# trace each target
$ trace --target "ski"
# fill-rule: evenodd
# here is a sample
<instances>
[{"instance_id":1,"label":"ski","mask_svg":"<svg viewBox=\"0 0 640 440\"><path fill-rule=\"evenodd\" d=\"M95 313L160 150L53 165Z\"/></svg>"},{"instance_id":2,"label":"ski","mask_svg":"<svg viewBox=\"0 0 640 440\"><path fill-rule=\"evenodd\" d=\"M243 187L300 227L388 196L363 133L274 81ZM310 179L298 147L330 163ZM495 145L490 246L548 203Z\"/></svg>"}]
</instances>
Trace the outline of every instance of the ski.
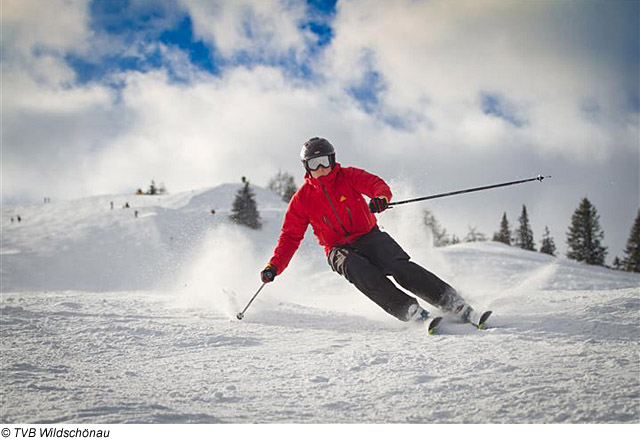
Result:
<instances>
[{"instance_id":1,"label":"ski","mask_svg":"<svg viewBox=\"0 0 640 440\"><path fill-rule=\"evenodd\" d=\"M428 325L428 334L433 335L433 334L437 334L437 329L442 320L442 317L436 317L431 320Z\"/></svg>"},{"instance_id":2,"label":"ski","mask_svg":"<svg viewBox=\"0 0 640 440\"><path fill-rule=\"evenodd\" d=\"M486 322L491 315L493 311L485 311L480 317L477 324L471 321L469 321L471 325L481 330L486 328Z\"/></svg>"}]
</instances>

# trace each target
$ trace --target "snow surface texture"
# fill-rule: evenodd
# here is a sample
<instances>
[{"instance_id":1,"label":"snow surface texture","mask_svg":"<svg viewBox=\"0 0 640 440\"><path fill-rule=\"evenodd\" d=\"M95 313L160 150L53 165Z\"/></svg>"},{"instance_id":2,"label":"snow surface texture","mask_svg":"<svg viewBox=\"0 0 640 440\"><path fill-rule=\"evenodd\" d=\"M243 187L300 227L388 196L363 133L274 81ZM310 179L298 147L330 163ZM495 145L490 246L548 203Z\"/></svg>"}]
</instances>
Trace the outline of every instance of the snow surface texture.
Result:
<instances>
[{"instance_id":1,"label":"snow surface texture","mask_svg":"<svg viewBox=\"0 0 640 440\"><path fill-rule=\"evenodd\" d=\"M441 335L428 336L423 328L395 321L327 267L324 255L309 232L289 269L262 291L241 322L234 318L260 286L258 274L273 250L286 205L265 189L254 188L265 226L260 232L232 226L227 217L238 185L231 185L169 196L105 196L73 201L2 209L1 379L2 397L1 423L536 423L640 423L640 365L638 355L640 304L640 277L491 243L465 244L434 250L419 224L421 206L397 208L381 214L380 222L416 260L455 286L478 310L494 309L490 330L480 331L445 319ZM9 222L19 214L23 222Z\"/></svg>"}]
</instances>

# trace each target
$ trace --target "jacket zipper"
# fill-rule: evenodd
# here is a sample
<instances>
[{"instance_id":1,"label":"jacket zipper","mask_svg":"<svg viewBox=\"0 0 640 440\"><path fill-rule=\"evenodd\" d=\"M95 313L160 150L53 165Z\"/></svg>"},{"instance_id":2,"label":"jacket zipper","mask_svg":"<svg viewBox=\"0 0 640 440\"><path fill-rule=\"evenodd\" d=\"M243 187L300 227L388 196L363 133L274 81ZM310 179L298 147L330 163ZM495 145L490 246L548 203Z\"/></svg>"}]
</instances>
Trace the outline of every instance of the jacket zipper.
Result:
<instances>
[{"instance_id":1,"label":"jacket zipper","mask_svg":"<svg viewBox=\"0 0 640 440\"><path fill-rule=\"evenodd\" d=\"M343 231L345 236L348 236L349 234L343 224L339 217L337 212L330 198L329 194L325 185L321 181L321 185L328 200L332 210L337 220Z\"/></svg>"},{"instance_id":2,"label":"jacket zipper","mask_svg":"<svg viewBox=\"0 0 640 440\"><path fill-rule=\"evenodd\" d=\"M336 233L338 233L338 232L335 228L330 222L326 215L322 217L323 218L326 224Z\"/></svg>"},{"instance_id":3,"label":"jacket zipper","mask_svg":"<svg viewBox=\"0 0 640 440\"><path fill-rule=\"evenodd\" d=\"M351 226L353 227L353 221L351 215L351 213L349 207L346 208L347 215L350 221Z\"/></svg>"}]
</instances>

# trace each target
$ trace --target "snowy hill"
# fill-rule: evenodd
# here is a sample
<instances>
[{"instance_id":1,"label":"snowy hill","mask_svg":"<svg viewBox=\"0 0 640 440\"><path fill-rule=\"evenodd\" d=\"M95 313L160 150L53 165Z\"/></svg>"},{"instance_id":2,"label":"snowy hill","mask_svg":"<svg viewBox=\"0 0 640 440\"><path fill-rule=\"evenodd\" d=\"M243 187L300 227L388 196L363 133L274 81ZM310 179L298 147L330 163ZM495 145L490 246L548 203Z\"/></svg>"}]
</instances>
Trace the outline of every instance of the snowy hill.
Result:
<instances>
[{"instance_id":1,"label":"snowy hill","mask_svg":"<svg viewBox=\"0 0 640 440\"><path fill-rule=\"evenodd\" d=\"M414 422L443 423L640 422L640 366L637 355L640 318L640 276L588 266L495 243L462 244L442 249L431 249L428 237L413 226L418 211L395 209L380 216L381 224L420 262L461 290L477 309L493 309L492 328L482 331L446 320L441 335L427 336L424 330L393 320L328 268L323 253L309 233L289 269L266 287L241 322L234 318L260 285L258 274L273 250L286 205L269 191L254 187L265 227L260 232L232 226L227 219L238 185L230 185L162 197L106 196L34 206L3 208L1 324L2 423L113 423L134 422L207 423ZM19 214L23 222L9 222Z\"/></svg>"},{"instance_id":2,"label":"snowy hill","mask_svg":"<svg viewBox=\"0 0 640 440\"><path fill-rule=\"evenodd\" d=\"M3 228L1 252L3 256L2 291L15 290L82 290L105 291L155 288L173 277L210 230L222 225L227 225L232 203L240 184L227 184L215 188L163 196L101 196L78 200L32 206L3 208ZM265 232L277 231L286 205L273 192L253 186L265 225ZM10 222L19 215L23 221Z\"/></svg>"}]
</instances>

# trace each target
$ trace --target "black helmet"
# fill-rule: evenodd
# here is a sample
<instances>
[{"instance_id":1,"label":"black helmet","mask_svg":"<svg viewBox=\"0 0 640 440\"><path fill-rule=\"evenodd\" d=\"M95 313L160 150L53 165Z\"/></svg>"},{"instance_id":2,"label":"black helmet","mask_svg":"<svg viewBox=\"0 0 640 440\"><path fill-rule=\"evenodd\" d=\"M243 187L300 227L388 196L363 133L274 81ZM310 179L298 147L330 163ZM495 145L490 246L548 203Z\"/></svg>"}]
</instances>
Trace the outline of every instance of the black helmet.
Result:
<instances>
[{"instance_id":1,"label":"black helmet","mask_svg":"<svg viewBox=\"0 0 640 440\"><path fill-rule=\"evenodd\" d=\"M308 171L307 161L311 159L323 156L329 156L331 167L335 166L335 150L332 144L324 138L315 137L308 140L303 146L300 154L301 160Z\"/></svg>"}]
</instances>

